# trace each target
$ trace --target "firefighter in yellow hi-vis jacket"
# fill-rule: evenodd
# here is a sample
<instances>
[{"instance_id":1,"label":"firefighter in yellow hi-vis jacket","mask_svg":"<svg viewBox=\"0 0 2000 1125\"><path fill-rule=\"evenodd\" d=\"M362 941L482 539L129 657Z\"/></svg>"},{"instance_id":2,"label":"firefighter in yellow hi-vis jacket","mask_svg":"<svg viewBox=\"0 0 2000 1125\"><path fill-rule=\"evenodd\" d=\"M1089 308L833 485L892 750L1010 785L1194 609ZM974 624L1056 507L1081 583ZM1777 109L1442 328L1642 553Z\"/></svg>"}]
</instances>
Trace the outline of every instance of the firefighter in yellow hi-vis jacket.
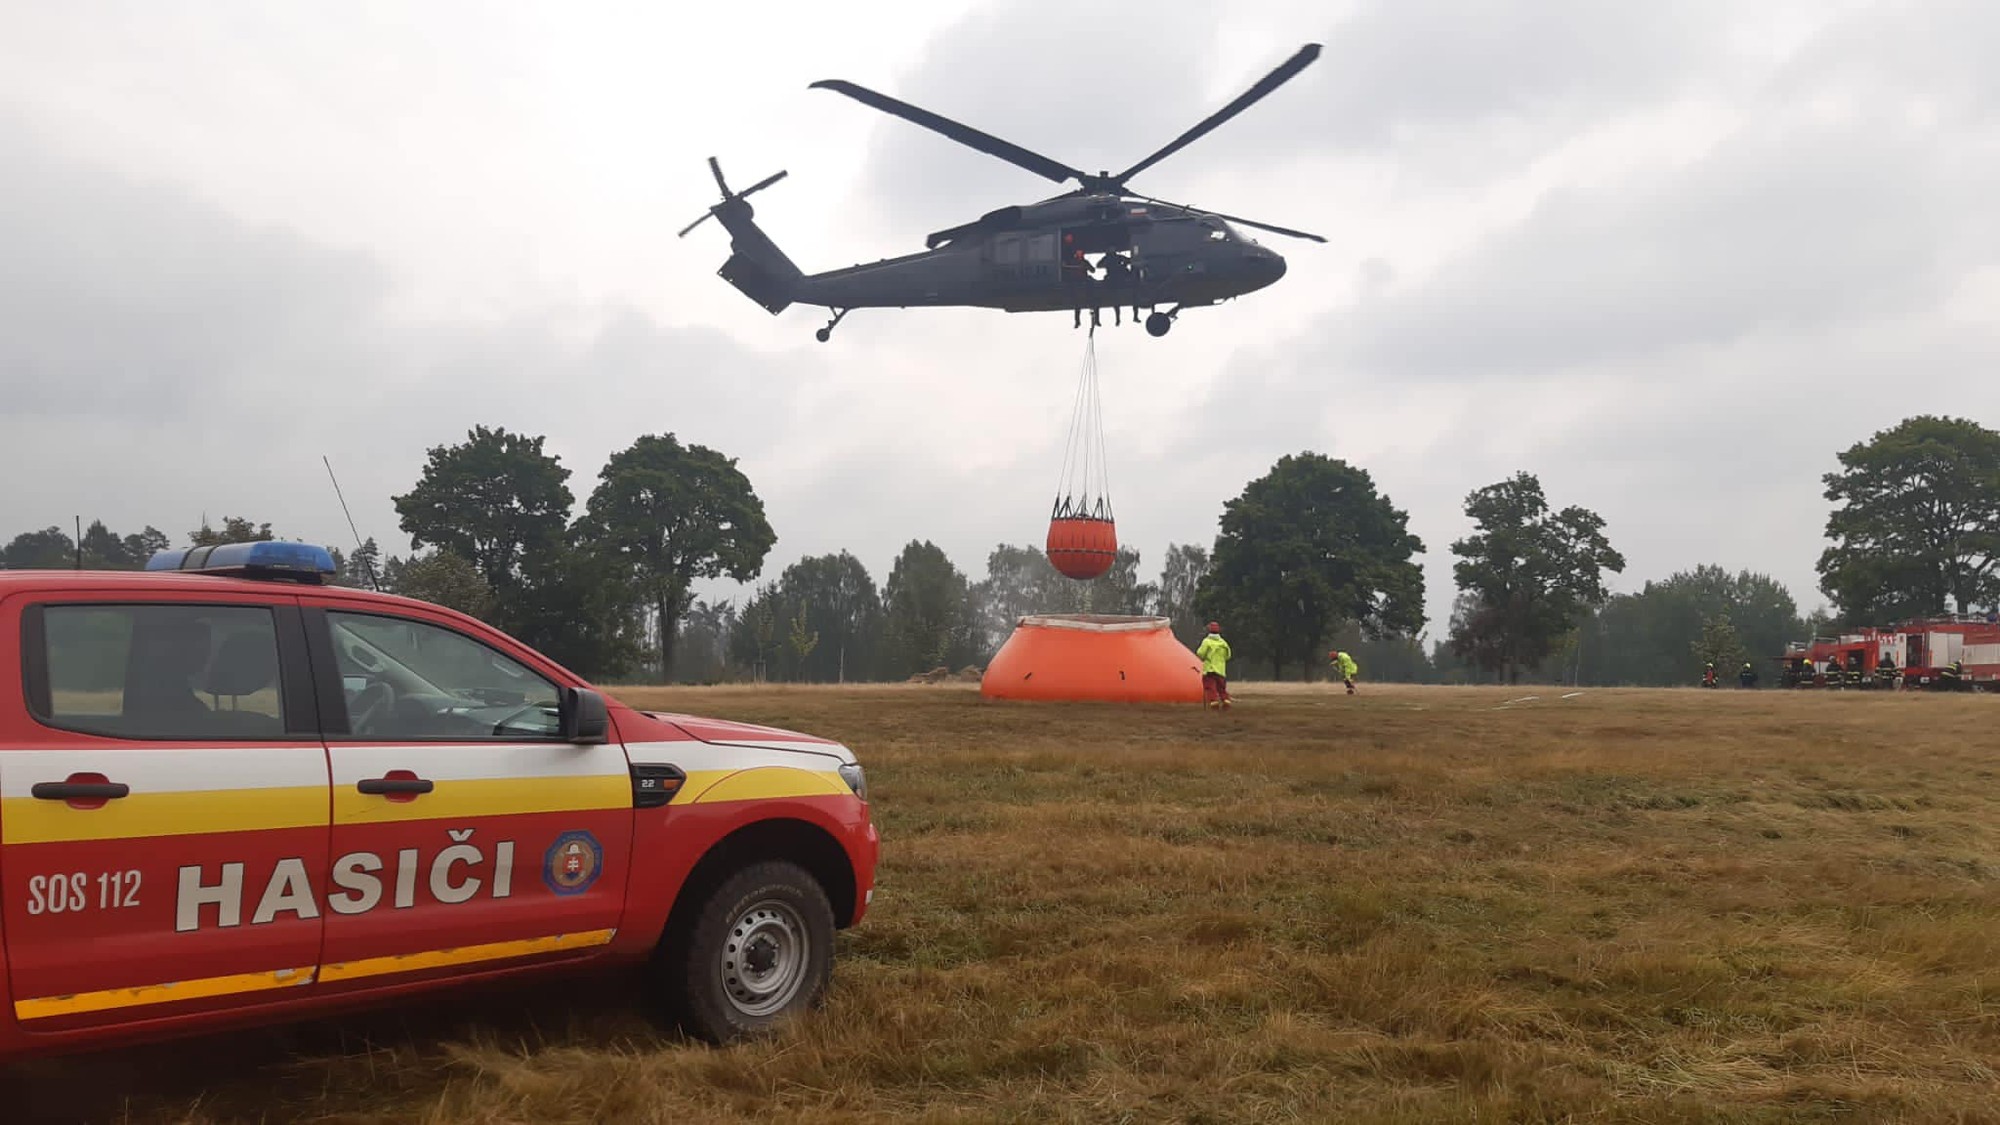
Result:
<instances>
[{"instance_id":1,"label":"firefighter in yellow hi-vis jacket","mask_svg":"<svg viewBox=\"0 0 2000 1125\"><path fill-rule=\"evenodd\" d=\"M1358 665L1350 655L1344 651L1336 651L1330 654L1331 662L1338 670L1344 682L1347 694L1356 695L1355 678L1358 673Z\"/></svg>"},{"instance_id":2,"label":"firefighter in yellow hi-vis jacket","mask_svg":"<svg viewBox=\"0 0 2000 1125\"><path fill-rule=\"evenodd\" d=\"M1227 664L1231 656L1231 646L1222 636L1219 623L1211 621L1208 625L1208 632L1195 651L1202 663L1204 700L1211 709L1229 710L1231 702L1227 687Z\"/></svg>"}]
</instances>

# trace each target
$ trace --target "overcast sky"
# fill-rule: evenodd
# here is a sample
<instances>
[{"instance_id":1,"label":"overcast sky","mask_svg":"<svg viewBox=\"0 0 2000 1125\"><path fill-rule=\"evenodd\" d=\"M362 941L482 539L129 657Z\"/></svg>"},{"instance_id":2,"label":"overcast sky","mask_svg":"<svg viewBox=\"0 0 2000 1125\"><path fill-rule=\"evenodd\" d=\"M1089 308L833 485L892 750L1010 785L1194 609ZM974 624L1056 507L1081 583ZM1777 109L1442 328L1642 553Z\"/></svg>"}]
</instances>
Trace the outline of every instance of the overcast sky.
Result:
<instances>
[{"instance_id":1,"label":"overcast sky","mask_svg":"<svg viewBox=\"0 0 2000 1125\"><path fill-rule=\"evenodd\" d=\"M715 276L728 244L716 223L674 236L715 200L708 155L741 187L782 167L791 176L755 198L760 224L812 271L918 250L924 233L1064 189L807 83L842 77L924 105L1083 169L1122 168L1170 139L1309 41L1326 45L1318 64L1239 118L1134 180L1141 191L1326 234L1327 245L1266 237L1290 264L1279 285L1226 306L1188 311L1164 340L1132 327L1099 332L1098 360L1119 534L1155 573L1168 542L1212 542L1222 504L1283 454L1312 449L1367 468L1425 541L1432 637L1443 635L1465 494L1520 469L1538 473L1553 503L1595 508L1629 563L1617 591L1706 562L1773 573L1812 607L1834 452L1916 412L1945 412L2000 425L2000 109L2000 7L1979 3L1444 2L1089 5L1048 1L721 5L444 3L332 5L0 4L0 533L101 518L122 534L151 523L181 540L207 513L270 520L282 536L352 545L320 459L330 455L363 534L406 550L389 497L414 483L427 451L481 423L546 435L582 504L607 456L643 433L669 432L740 458L779 535L765 577L805 555L852 549L881 581L905 541L931 538L976 578L996 542L1041 542L1085 338L1064 314L858 310L821 346L818 309L770 316Z\"/></svg>"}]
</instances>

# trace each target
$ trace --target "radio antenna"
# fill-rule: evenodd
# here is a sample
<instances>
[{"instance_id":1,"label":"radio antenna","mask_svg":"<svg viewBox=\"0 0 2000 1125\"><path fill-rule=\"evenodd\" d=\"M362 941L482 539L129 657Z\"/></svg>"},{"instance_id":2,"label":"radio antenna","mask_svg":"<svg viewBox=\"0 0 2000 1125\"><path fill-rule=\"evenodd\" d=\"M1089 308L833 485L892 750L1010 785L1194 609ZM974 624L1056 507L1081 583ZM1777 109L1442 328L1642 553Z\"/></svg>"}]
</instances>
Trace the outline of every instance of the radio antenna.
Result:
<instances>
[{"instance_id":1,"label":"radio antenna","mask_svg":"<svg viewBox=\"0 0 2000 1125\"><path fill-rule=\"evenodd\" d=\"M379 592L380 588L374 573L372 563L367 557L361 540L331 465L328 457L323 455L323 460L341 506L357 545L357 556L363 564L364 573L371 589Z\"/></svg>"}]
</instances>

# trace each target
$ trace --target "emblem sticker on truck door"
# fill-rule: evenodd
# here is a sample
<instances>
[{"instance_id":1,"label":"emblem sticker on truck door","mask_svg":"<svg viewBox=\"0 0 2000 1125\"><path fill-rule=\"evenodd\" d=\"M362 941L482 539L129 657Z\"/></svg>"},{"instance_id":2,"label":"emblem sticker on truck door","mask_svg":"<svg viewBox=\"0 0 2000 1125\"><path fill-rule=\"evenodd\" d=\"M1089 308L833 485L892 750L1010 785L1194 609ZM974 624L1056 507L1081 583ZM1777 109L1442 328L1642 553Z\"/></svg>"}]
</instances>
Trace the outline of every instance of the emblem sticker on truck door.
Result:
<instances>
[{"instance_id":1,"label":"emblem sticker on truck door","mask_svg":"<svg viewBox=\"0 0 2000 1125\"><path fill-rule=\"evenodd\" d=\"M595 837L586 831L570 831L559 836L545 854L543 873L545 882L553 892L559 895L572 895L584 892L594 883L602 867L602 849Z\"/></svg>"}]
</instances>

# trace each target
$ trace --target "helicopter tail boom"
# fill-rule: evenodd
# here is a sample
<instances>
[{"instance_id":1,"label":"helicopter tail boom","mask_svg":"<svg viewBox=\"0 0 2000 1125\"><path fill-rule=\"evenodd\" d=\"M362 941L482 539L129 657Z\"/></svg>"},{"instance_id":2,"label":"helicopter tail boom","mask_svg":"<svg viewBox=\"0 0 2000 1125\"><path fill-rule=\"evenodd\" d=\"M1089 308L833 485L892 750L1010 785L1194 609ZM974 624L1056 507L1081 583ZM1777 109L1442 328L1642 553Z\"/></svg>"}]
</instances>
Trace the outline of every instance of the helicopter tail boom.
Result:
<instances>
[{"instance_id":1,"label":"helicopter tail boom","mask_svg":"<svg viewBox=\"0 0 2000 1125\"><path fill-rule=\"evenodd\" d=\"M732 252L718 272L720 276L772 314L776 315L791 304L802 272L769 238L755 223L749 205L737 199L718 208L717 217L732 234Z\"/></svg>"}]
</instances>

